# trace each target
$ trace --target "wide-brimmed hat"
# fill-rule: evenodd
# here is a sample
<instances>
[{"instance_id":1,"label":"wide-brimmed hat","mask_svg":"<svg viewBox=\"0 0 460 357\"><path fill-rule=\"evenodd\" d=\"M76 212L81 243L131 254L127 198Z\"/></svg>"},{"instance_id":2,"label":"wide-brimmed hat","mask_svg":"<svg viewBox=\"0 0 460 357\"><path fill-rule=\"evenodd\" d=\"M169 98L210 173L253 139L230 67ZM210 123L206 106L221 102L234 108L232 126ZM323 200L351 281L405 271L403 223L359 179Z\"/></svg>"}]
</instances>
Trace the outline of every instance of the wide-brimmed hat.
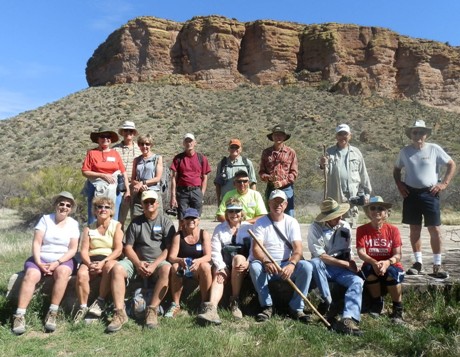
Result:
<instances>
[{"instance_id":1,"label":"wide-brimmed hat","mask_svg":"<svg viewBox=\"0 0 460 357\"><path fill-rule=\"evenodd\" d=\"M152 190L147 190L142 192L141 199L142 202L147 199L153 199L157 201L158 199L158 195L156 191Z\"/></svg>"},{"instance_id":2,"label":"wide-brimmed hat","mask_svg":"<svg viewBox=\"0 0 460 357\"><path fill-rule=\"evenodd\" d=\"M62 198L64 198L70 200L72 203L72 208L73 210L76 206L76 202L74 197L70 192L66 191L62 191L53 198L53 205L56 206Z\"/></svg>"},{"instance_id":3,"label":"wide-brimmed hat","mask_svg":"<svg viewBox=\"0 0 460 357\"><path fill-rule=\"evenodd\" d=\"M91 131L90 137L92 141L92 142L97 143L98 141L99 136L102 134L110 134L111 136L111 142L113 143L118 141L119 139L118 134L115 132L105 127L101 127L96 130L92 132Z\"/></svg>"},{"instance_id":4,"label":"wide-brimmed hat","mask_svg":"<svg viewBox=\"0 0 460 357\"><path fill-rule=\"evenodd\" d=\"M187 208L184 213L183 216L184 219L191 217L194 218L199 218L200 216L200 215L197 209L193 208Z\"/></svg>"},{"instance_id":5,"label":"wide-brimmed hat","mask_svg":"<svg viewBox=\"0 0 460 357\"><path fill-rule=\"evenodd\" d=\"M278 124L279 125L275 125L272 129L272 132L268 134L267 133L267 138L271 141L273 141L273 134L277 132L280 132L286 135L286 142L291 136L291 134L290 134L285 130L284 125Z\"/></svg>"},{"instance_id":6,"label":"wide-brimmed hat","mask_svg":"<svg viewBox=\"0 0 460 357\"><path fill-rule=\"evenodd\" d=\"M420 119L417 119L413 125L405 128L405 133L408 138L412 139L411 134L412 129L422 129L426 131L427 138L428 137L431 135L432 129L431 127L427 127L424 120Z\"/></svg>"},{"instance_id":7,"label":"wide-brimmed hat","mask_svg":"<svg viewBox=\"0 0 460 357\"><path fill-rule=\"evenodd\" d=\"M335 200L331 198L326 198L328 199L323 200L320 206L321 213L316 217L315 221L320 222L324 222L332 220L343 215L350 209L350 205L347 203L338 204Z\"/></svg>"},{"instance_id":8,"label":"wide-brimmed hat","mask_svg":"<svg viewBox=\"0 0 460 357\"><path fill-rule=\"evenodd\" d=\"M120 126L118 130L118 134L123 135L123 130L133 130L134 132L134 136L138 135L138 132L135 126L134 122L130 121L124 121Z\"/></svg>"},{"instance_id":9,"label":"wide-brimmed hat","mask_svg":"<svg viewBox=\"0 0 460 357\"><path fill-rule=\"evenodd\" d=\"M381 206L387 208L387 209L392 207L392 203L384 202L383 198L380 196L374 196L370 198L368 203L366 203L363 207L363 209L366 209L371 206Z\"/></svg>"}]
</instances>

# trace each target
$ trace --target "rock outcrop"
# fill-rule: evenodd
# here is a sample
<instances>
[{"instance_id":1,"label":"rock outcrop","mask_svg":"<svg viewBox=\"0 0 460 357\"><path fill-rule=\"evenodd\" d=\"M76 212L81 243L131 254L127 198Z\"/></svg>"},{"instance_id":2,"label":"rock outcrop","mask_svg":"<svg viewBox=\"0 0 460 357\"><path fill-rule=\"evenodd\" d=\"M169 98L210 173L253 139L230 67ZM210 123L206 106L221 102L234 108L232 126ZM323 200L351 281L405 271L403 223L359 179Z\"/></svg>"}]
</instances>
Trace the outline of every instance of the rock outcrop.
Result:
<instances>
[{"instance_id":1,"label":"rock outcrop","mask_svg":"<svg viewBox=\"0 0 460 357\"><path fill-rule=\"evenodd\" d=\"M185 24L151 17L140 17L130 21L110 35L105 42L98 47L88 62L86 70L87 80L90 86L163 80L169 83L183 83L192 82L207 88L232 88L243 83L252 83L258 85L279 85L301 83L312 86L326 85L333 91L350 95L370 95L374 93L385 97L402 99L409 98L429 105L460 112L460 48L433 41L409 38L383 28L336 24L305 25L294 23L263 20L245 23L219 16L194 17Z\"/></svg>"}]
</instances>

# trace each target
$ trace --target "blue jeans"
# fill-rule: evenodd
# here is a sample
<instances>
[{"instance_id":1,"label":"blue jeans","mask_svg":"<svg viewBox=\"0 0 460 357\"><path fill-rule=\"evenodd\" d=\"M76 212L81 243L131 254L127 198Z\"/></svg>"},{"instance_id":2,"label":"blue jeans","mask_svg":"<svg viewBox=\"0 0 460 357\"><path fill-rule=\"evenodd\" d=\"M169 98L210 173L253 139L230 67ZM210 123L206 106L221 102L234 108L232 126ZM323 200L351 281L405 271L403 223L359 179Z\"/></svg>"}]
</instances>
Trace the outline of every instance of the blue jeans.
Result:
<instances>
[{"instance_id":1,"label":"blue jeans","mask_svg":"<svg viewBox=\"0 0 460 357\"><path fill-rule=\"evenodd\" d=\"M332 300L328 285L328 281L333 281L346 288L347 288L345 295L345 304L343 312L343 318L352 318L359 322L362 302L362 294L364 281L358 275L347 269L331 265L327 265L319 258L314 258L310 261L314 268L313 272L316 281L320 282L318 286L321 296L331 302Z\"/></svg>"},{"instance_id":2,"label":"blue jeans","mask_svg":"<svg viewBox=\"0 0 460 357\"><path fill-rule=\"evenodd\" d=\"M258 295L259 302L262 307L274 305L268 287L268 282L272 279L282 279L277 275L271 275L266 272L263 264L258 259L250 263L249 271L253 284ZM304 295L307 296L312 278L312 273L313 267L309 261L302 260L297 263L294 271L290 278ZM295 311L303 311L304 307L304 302L300 295L296 292L294 292L293 296L289 303L290 308ZM287 265L288 261L279 264L283 267Z\"/></svg>"},{"instance_id":3,"label":"blue jeans","mask_svg":"<svg viewBox=\"0 0 460 357\"><path fill-rule=\"evenodd\" d=\"M83 191L87 198L87 207L88 219L87 223L88 225L96 221L96 219L92 211L92 202L94 198L95 189L93 185L87 180L84 187ZM119 193L117 196L114 209L114 214L113 218L114 220L118 220L119 209L121 201L123 197L123 193Z\"/></svg>"}]
</instances>

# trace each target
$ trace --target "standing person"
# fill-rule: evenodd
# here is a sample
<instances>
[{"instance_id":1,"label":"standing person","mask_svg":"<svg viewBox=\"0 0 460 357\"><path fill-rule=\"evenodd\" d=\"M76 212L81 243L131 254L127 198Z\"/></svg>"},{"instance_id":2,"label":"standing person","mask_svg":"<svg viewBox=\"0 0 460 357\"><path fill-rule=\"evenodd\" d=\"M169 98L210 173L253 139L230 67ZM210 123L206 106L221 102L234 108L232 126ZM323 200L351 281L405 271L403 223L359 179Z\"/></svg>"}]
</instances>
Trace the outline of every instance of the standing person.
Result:
<instances>
[{"instance_id":1,"label":"standing person","mask_svg":"<svg viewBox=\"0 0 460 357\"><path fill-rule=\"evenodd\" d=\"M347 124L339 124L335 130L337 143L326 150L326 155L320 159L320 169L326 170L327 178L326 197L330 197L339 203L350 202L350 198L364 195L364 200L361 205L368 201L372 190L364 159L362 154L359 149L349 144L351 140L352 136L350 128ZM355 205L352 205L349 211L344 214L344 219L352 226L357 225L359 210Z\"/></svg>"},{"instance_id":2,"label":"standing person","mask_svg":"<svg viewBox=\"0 0 460 357\"><path fill-rule=\"evenodd\" d=\"M125 281L129 281L137 278L146 279L156 278L151 301L147 307L145 322L146 328L154 328L158 326L158 307L168 291L169 277L171 265L167 260L171 240L175 233L174 225L169 218L161 213L158 208L158 201L159 197L156 191L148 190L143 192L141 198L145 213L133 219L127 229L123 241L125 258L113 267L111 273L111 284L114 307L114 316L111 323L107 327L108 332L118 332L128 320L124 301L126 289Z\"/></svg>"},{"instance_id":3,"label":"standing person","mask_svg":"<svg viewBox=\"0 0 460 357\"><path fill-rule=\"evenodd\" d=\"M207 158L200 153L196 152L195 148L197 143L193 134L187 133L183 139L183 143L184 151L174 157L171 166L171 200L170 204L171 208L178 207L178 217L181 223L184 217L184 213L187 208L195 208L201 214L204 196L207 188L208 175L211 170Z\"/></svg>"},{"instance_id":4,"label":"standing person","mask_svg":"<svg viewBox=\"0 0 460 357\"><path fill-rule=\"evenodd\" d=\"M291 136L285 130L283 125L277 125L272 128L272 132L267 135L267 138L274 143L272 146L263 150L260 164L259 175L262 181L267 182L265 193L265 197L268 202L270 195L273 190L278 189L286 193L288 201L286 208L286 213L293 217L294 215L294 183L298 174L298 165L296 153L292 148L288 147L285 143Z\"/></svg>"},{"instance_id":5,"label":"standing person","mask_svg":"<svg viewBox=\"0 0 460 357\"><path fill-rule=\"evenodd\" d=\"M353 259L351 248L352 247L351 228L347 222L341 219L342 215L348 211L350 207L348 203L339 204L331 198L327 198L320 205L321 212L316 218L314 223L310 225L307 238L308 246L312 256L311 262L314 267L314 273L317 277L318 287L325 304L332 304L332 299L327 281L333 281L347 289L344 298L344 307L341 320L332 327L339 332L352 335L363 335L358 325L361 317L361 312L363 281L357 274L358 270L356 263Z\"/></svg>"},{"instance_id":6,"label":"standing person","mask_svg":"<svg viewBox=\"0 0 460 357\"><path fill-rule=\"evenodd\" d=\"M142 154L134 159L131 179L132 195L132 210L131 214L132 218L141 215L143 212L143 208L141 200L141 196L144 191L151 190L155 191L158 195L159 210L163 213L163 206L161 194L161 179L163 172L163 159L161 155L152 152L153 140L152 135L148 134L139 136L138 141L138 146Z\"/></svg>"},{"instance_id":7,"label":"standing person","mask_svg":"<svg viewBox=\"0 0 460 357\"><path fill-rule=\"evenodd\" d=\"M82 261L77 273L76 289L80 305L80 307L75 316L75 323L85 318L87 313L100 318L105 308L105 300L110 291L110 272L122 252L122 244L123 234L120 223L112 218L115 209L113 201L107 197L96 197L93 201L93 211L96 217L96 221L83 229L82 239L80 253ZM87 305L90 292L90 280L97 276L101 276L101 280L99 286L98 297L88 309Z\"/></svg>"},{"instance_id":8,"label":"standing person","mask_svg":"<svg viewBox=\"0 0 460 357\"><path fill-rule=\"evenodd\" d=\"M250 182L248 175L246 171L241 170L236 173L233 182L235 188L225 194L224 198L219 206L216 217L219 222L225 222L226 220L225 214L226 210L226 203L229 199L233 198L240 199L246 219L249 223L254 223L258 218L268 214L261 194L257 191L249 188Z\"/></svg>"},{"instance_id":9,"label":"standing person","mask_svg":"<svg viewBox=\"0 0 460 357\"><path fill-rule=\"evenodd\" d=\"M50 332L55 331L58 310L66 289L69 279L75 267L73 258L76 253L80 234L78 222L69 216L76 208L75 199L71 193L64 191L56 196L53 205L55 212L42 216L35 229L32 247L32 255L24 264L25 275L20 286L17 309L13 317L13 323L12 332L18 335L23 334L26 330L26 324L25 317L27 308L33 296L36 284L45 276L53 276L54 282L51 297L51 303L45 319L45 329Z\"/></svg>"},{"instance_id":10,"label":"standing person","mask_svg":"<svg viewBox=\"0 0 460 357\"><path fill-rule=\"evenodd\" d=\"M164 317L173 318L180 312L180 299L183 287L183 278L193 278L199 281L201 300L200 313L205 311L206 303L209 299L210 288L212 283L211 264L211 239L208 232L199 228L199 212L194 208L187 208L183 216L184 222L181 229L173 238L168 259L172 265L171 274L171 290L172 302Z\"/></svg>"},{"instance_id":11,"label":"standing person","mask_svg":"<svg viewBox=\"0 0 460 357\"><path fill-rule=\"evenodd\" d=\"M357 233L356 244L358 255L364 263L361 269L362 274L365 276L367 288L371 296L372 300L370 311L372 315L377 316L382 313L384 302L381 289L382 285L386 286L393 303L393 310L390 316L391 320L395 323L403 323L403 318L402 291L401 284L404 279L404 271L401 262L401 239L399 230L397 227L386 222L392 204L384 201L379 195L371 198L368 204L364 205L364 209L366 216L372 221L357 228Z\"/></svg>"},{"instance_id":12,"label":"standing person","mask_svg":"<svg viewBox=\"0 0 460 357\"><path fill-rule=\"evenodd\" d=\"M269 214L257 220L254 226L254 235L276 262L280 265L282 270L278 272L276 267L257 244L252 244L252 254L249 271L253 284L258 295L258 299L262 310L256 317L256 321L261 322L267 321L273 314L272 299L268 285L269 279L286 279L290 278L304 295L308 295L312 274L313 267L310 262L302 259L303 253L300 225L296 219L284 213L288 202L285 192L277 189L271 192L269 199ZM290 317L303 323L309 323L312 318L304 313L304 302L300 295L294 292L289 304Z\"/></svg>"},{"instance_id":13,"label":"standing person","mask_svg":"<svg viewBox=\"0 0 460 357\"><path fill-rule=\"evenodd\" d=\"M88 179L85 185L84 192L87 198L88 204L88 224L95 222L95 217L92 211L92 202L94 197L101 196L105 196L111 198L113 202L116 202L118 175L122 175L126 190L124 195L125 199L129 199L130 193L128 178L123 161L118 152L110 148L111 144L119 140L118 136L113 130L102 127L90 134L91 141L98 144L98 147L88 150L84 161L82 165L82 175ZM115 208L114 219L118 216L118 207Z\"/></svg>"},{"instance_id":14,"label":"standing person","mask_svg":"<svg viewBox=\"0 0 460 357\"><path fill-rule=\"evenodd\" d=\"M431 247L433 254L433 275L438 278L446 278L450 275L443 269L441 256L442 248L442 240L440 228L441 223L440 212L440 192L446 189L454 176L456 165L452 159L439 145L432 143L427 143L426 139L431 135L431 128L426 126L424 121L419 119L415 121L413 126L406 128L405 132L412 142L401 150L395 164L393 176L400 194L404 198L403 205L403 215L402 222L410 225L410 239L415 261L411 268L407 271L407 275L417 275L423 271L422 246L421 238L422 218L429 232ZM439 168L444 165L448 166L442 181L439 175ZM402 182L401 171L405 168L405 178Z\"/></svg>"},{"instance_id":15,"label":"standing person","mask_svg":"<svg viewBox=\"0 0 460 357\"><path fill-rule=\"evenodd\" d=\"M124 121L120 126L117 133L122 136L123 140L119 143L113 146L113 149L119 153L123 161L127 174L129 183L131 181L131 176L133 165L133 160L141 154L140 148L135 144L134 139L138 134L133 121ZM131 204L131 199L125 198L125 193L121 192L117 195L116 205L118 213L118 220L123 228L129 212Z\"/></svg>"},{"instance_id":16,"label":"standing person","mask_svg":"<svg viewBox=\"0 0 460 357\"><path fill-rule=\"evenodd\" d=\"M229 156L222 158L217 167L214 183L216 188L217 203L218 207L222 201L225 194L234 188L233 183L235 173L242 170L246 172L250 181L249 188L256 191L256 177L252 161L241 155L242 149L242 145L240 139L231 139L228 146Z\"/></svg>"}]
</instances>

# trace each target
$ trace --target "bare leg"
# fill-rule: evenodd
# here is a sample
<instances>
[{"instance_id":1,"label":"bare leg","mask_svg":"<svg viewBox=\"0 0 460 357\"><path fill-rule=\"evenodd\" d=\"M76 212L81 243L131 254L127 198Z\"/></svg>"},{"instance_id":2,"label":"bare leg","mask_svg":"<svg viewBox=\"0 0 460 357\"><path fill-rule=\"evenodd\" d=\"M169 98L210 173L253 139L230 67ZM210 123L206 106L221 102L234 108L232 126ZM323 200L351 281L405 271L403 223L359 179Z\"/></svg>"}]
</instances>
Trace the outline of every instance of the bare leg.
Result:
<instances>
[{"instance_id":1,"label":"bare leg","mask_svg":"<svg viewBox=\"0 0 460 357\"><path fill-rule=\"evenodd\" d=\"M224 287L224 282L221 282L221 283L217 281L217 272L214 268L213 271L213 275L212 282L210 290L210 296L209 300L210 302L213 306L217 306L223 295Z\"/></svg>"},{"instance_id":2,"label":"bare leg","mask_svg":"<svg viewBox=\"0 0 460 357\"><path fill-rule=\"evenodd\" d=\"M165 264L158 269L158 279L155 285L152 298L150 305L155 307L159 306L161 302L164 298L168 290L169 278L171 267L169 264Z\"/></svg>"},{"instance_id":3,"label":"bare leg","mask_svg":"<svg viewBox=\"0 0 460 357\"><path fill-rule=\"evenodd\" d=\"M410 239L413 253L414 252L421 252L422 243L421 242L421 232L422 226L420 225L410 225Z\"/></svg>"},{"instance_id":4,"label":"bare leg","mask_svg":"<svg viewBox=\"0 0 460 357\"><path fill-rule=\"evenodd\" d=\"M86 265L82 264L79 268L78 273L77 271L76 288L77 294L79 301L80 305L85 304L87 304L90 291L90 287L89 282L90 280L88 267Z\"/></svg>"},{"instance_id":5,"label":"bare leg","mask_svg":"<svg viewBox=\"0 0 460 357\"><path fill-rule=\"evenodd\" d=\"M20 288L18 302L18 308L26 309L32 299L36 284L41 280L42 274L40 270L32 268L27 269Z\"/></svg>"},{"instance_id":6,"label":"bare leg","mask_svg":"<svg viewBox=\"0 0 460 357\"><path fill-rule=\"evenodd\" d=\"M245 257L242 255L236 255L233 259L232 266L231 279L232 293L232 297L236 298L239 297L239 296L243 282L244 279L247 274L247 270L243 272L239 271L236 270L236 267L243 266L247 266L247 262Z\"/></svg>"},{"instance_id":7,"label":"bare leg","mask_svg":"<svg viewBox=\"0 0 460 357\"><path fill-rule=\"evenodd\" d=\"M199 282L201 297L202 302L210 301L209 300L209 298L210 290L212 282L211 265L208 263L201 263L198 269L198 274Z\"/></svg>"},{"instance_id":8,"label":"bare leg","mask_svg":"<svg viewBox=\"0 0 460 357\"><path fill-rule=\"evenodd\" d=\"M377 298L381 296L381 286L379 282L375 282L377 281L377 277L374 275L369 275L367 279L366 279L370 284L367 285L367 288L372 298Z\"/></svg>"},{"instance_id":9,"label":"bare leg","mask_svg":"<svg viewBox=\"0 0 460 357\"><path fill-rule=\"evenodd\" d=\"M399 284L395 285L387 286L387 289L390 295L393 302L401 302L402 300L402 291L401 284Z\"/></svg>"},{"instance_id":10,"label":"bare leg","mask_svg":"<svg viewBox=\"0 0 460 357\"><path fill-rule=\"evenodd\" d=\"M99 287L99 290L98 297L105 299L108 295L110 291L111 277L111 271L116 264L117 264L117 260L109 260L104 266L102 270L102 275Z\"/></svg>"},{"instance_id":11,"label":"bare leg","mask_svg":"<svg viewBox=\"0 0 460 357\"><path fill-rule=\"evenodd\" d=\"M55 281L53 287L51 298L51 304L56 305L60 304L65 293L70 276L72 272L70 268L64 265L60 265L54 270L53 275Z\"/></svg>"},{"instance_id":12,"label":"bare leg","mask_svg":"<svg viewBox=\"0 0 460 357\"><path fill-rule=\"evenodd\" d=\"M125 281L127 278L127 273L123 266L119 264L115 264L111 270L111 284L112 296L114 305L116 310L124 309L124 301L126 286Z\"/></svg>"},{"instance_id":13,"label":"bare leg","mask_svg":"<svg viewBox=\"0 0 460 357\"><path fill-rule=\"evenodd\" d=\"M427 226L430 236L430 241L433 254L441 254L442 248L442 238L441 233L440 226L429 226L428 228Z\"/></svg>"},{"instance_id":14,"label":"bare leg","mask_svg":"<svg viewBox=\"0 0 460 357\"><path fill-rule=\"evenodd\" d=\"M177 305L179 305L180 299L181 294L183 289L183 278L178 276L177 275L177 271L179 266L176 262L176 264L173 264L170 270L170 285L171 295L173 302Z\"/></svg>"}]
</instances>

